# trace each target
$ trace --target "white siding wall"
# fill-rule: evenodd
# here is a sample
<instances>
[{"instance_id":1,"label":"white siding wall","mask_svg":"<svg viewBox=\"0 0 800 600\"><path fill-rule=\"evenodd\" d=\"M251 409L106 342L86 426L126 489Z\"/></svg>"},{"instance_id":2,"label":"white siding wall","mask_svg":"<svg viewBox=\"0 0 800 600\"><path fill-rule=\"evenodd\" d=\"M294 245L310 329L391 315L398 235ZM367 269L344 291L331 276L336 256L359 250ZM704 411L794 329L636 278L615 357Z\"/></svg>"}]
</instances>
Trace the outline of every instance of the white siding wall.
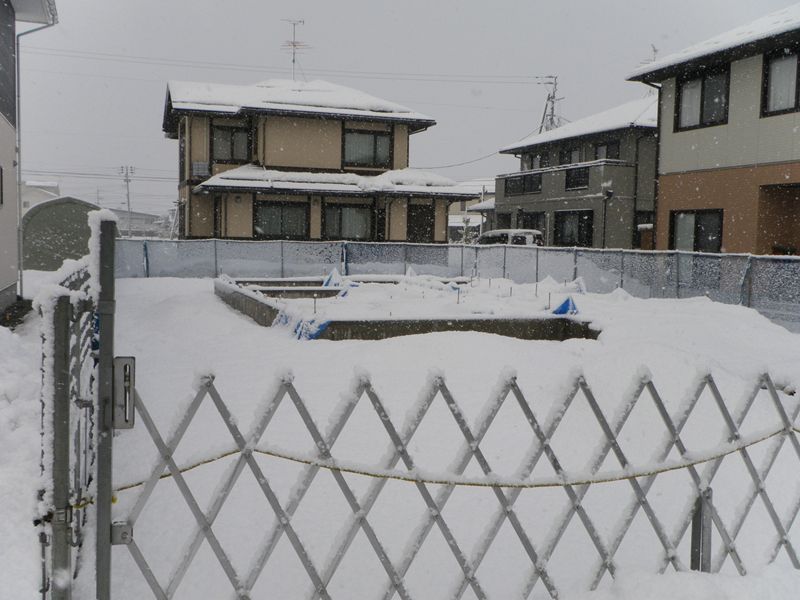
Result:
<instances>
[{"instance_id":1,"label":"white siding wall","mask_svg":"<svg viewBox=\"0 0 800 600\"><path fill-rule=\"evenodd\" d=\"M698 170L733 167L800 160L800 113L792 113L764 118L760 118L762 75L762 56L758 55L733 62L730 71L730 90L728 124L680 132L673 132L674 121L676 81L672 79L663 82L661 96L661 125L660 173L664 174Z\"/></svg>"},{"instance_id":2,"label":"white siding wall","mask_svg":"<svg viewBox=\"0 0 800 600\"><path fill-rule=\"evenodd\" d=\"M16 284L17 276L17 203L16 172L14 167L15 151L15 130L5 118L0 115L0 164L3 170L3 203L0 207L0 309L2 309L3 297L3 292Z\"/></svg>"}]
</instances>

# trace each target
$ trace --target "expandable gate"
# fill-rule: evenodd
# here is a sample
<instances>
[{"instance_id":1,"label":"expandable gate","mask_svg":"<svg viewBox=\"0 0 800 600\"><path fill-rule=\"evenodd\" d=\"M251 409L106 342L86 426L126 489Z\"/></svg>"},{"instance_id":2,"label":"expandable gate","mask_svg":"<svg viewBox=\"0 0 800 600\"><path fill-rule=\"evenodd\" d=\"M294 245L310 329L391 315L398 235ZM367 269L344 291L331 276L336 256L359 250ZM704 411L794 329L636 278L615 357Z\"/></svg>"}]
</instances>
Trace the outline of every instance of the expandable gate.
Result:
<instances>
[{"instance_id":1,"label":"expandable gate","mask_svg":"<svg viewBox=\"0 0 800 600\"><path fill-rule=\"evenodd\" d=\"M766 373L737 396L724 395L712 374L698 379L680 406L671 406L645 372L611 408L580 373L570 377L559 397L545 399L525 393L513 373L502 374L494 390L472 422L442 375L429 378L401 424L367 374L358 377L337 409L324 415L301 392L304 383L283 375L255 414L253 423L239 424L212 376L201 378L175 424L152 412L154 400L136 392L134 360L113 357L113 224L103 222L98 267L66 283L78 291L66 292L42 313L56 325L45 337L45 373L54 372L54 386L44 390L45 440L54 440L44 453L53 511L42 519L44 597L109 599L201 597L416 598L558 597L560 591L596 587L630 565L631 556L650 555L654 571L693 569L715 572L726 569L741 573L779 558L800 569L796 548L800 539L795 522L800 509L798 418L800 403L793 390L777 386ZM112 484L111 445L116 430L134 427L139 437L145 430L157 457L144 478ZM202 419L204 430L214 421L227 448L216 453L180 455L193 423ZM418 440L435 418L434 431L450 428L456 441L436 449L450 459L448 468L431 472ZM339 449L361 436L381 445L380 460L345 461ZM521 440L513 478L496 475L504 454L492 449L492 439L512 438ZM295 419L291 437L307 441L307 451L291 450L271 442L286 435L288 418ZM577 438L591 432L598 437L590 452L575 452ZM360 410L377 417L369 431L354 417ZM498 424L506 410L516 411L517 421ZM636 431L653 426L660 433L645 437ZM142 460L139 455L117 457L118 463ZM614 495L593 503L599 489ZM721 435L720 445L707 444L713 435ZM178 550L166 548L178 534ZM244 526L228 519L243 516Z\"/></svg>"}]
</instances>

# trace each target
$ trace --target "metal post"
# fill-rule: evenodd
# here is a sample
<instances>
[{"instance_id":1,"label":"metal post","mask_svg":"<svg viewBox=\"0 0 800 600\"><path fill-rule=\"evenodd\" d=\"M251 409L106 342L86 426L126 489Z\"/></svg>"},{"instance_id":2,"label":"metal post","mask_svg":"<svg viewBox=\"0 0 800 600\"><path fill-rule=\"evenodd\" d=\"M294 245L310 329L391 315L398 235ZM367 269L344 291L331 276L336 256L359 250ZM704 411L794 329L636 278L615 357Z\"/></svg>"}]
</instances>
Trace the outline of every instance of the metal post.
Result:
<instances>
[{"instance_id":1,"label":"metal post","mask_svg":"<svg viewBox=\"0 0 800 600\"><path fill-rule=\"evenodd\" d=\"M342 243L342 250L341 254L342 260L342 274L346 276L348 275L348 261L347 246L347 242Z\"/></svg>"},{"instance_id":2,"label":"metal post","mask_svg":"<svg viewBox=\"0 0 800 600\"><path fill-rule=\"evenodd\" d=\"M54 314L53 360L54 382L52 404L52 421L53 435L52 448L53 458L52 465L53 505L51 570L52 600L71 600L72 563L70 538L72 515L70 500L70 433L69 429L70 419L70 330L71 304L68 296L62 296L57 299ZM58 574L68 574L66 578Z\"/></svg>"},{"instance_id":3,"label":"metal post","mask_svg":"<svg viewBox=\"0 0 800 600\"><path fill-rule=\"evenodd\" d=\"M535 282L538 283L539 279L539 255L540 251L538 247L536 248L535 249ZM537 295L538 297L538 292Z\"/></svg>"},{"instance_id":4,"label":"metal post","mask_svg":"<svg viewBox=\"0 0 800 600\"><path fill-rule=\"evenodd\" d=\"M503 258L502 277L506 279L506 271L507 251L507 246L503 245Z\"/></svg>"},{"instance_id":5,"label":"metal post","mask_svg":"<svg viewBox=\"0 0 800 600\"><path fill-rule=\"evenodd\" d=\"M100 248L99 299L97 309L99 317L98 382L98 420L96 516L96 600L110 600L111 550L112 459L112 437L114 330L115 294L114 267L115 245L115 222L104 220L101 224Z\"/></svg>"},{"instance_id":6,"label":"metal post","mask_svg":"<svg viewBox=\"0 0 800 600\"><path fill-rule=\"evenodd\" d=\"M145 275L146 279L150 277L149 253L148 249L147 240L143 240L143 255Z\"/></svg>"},{"instance_id":7,"label":"metal post","mask_svg":"<svg viewBox=\"0 0 800 600\"><path fill-rule=\"evenodd\" d=\"M408 269L408 246L405 242L403 245L403 259L404 263L403 274L404 275L407 273Z\"/></svg>"},{"instance_id":8,"label":"metal post","mask_svg":"<svg viewBox=\"0 0 800 600\"><path fill-rule=\"evenodd\" d=\"M742 278L740 292L740 304L751 308L752 302L752 256L748 256L747 263L744 274Z\"/></svg>"},{"instance_id":9,"label":"metal post","mask_svg":"<svg viewBox=\"0 0 800 600\"><path fill-rule=\"evenodd\" d=\"M460 276L464 278L464 246L463 242L461 246L460 259Z\"/></svg>"},{"instance_id":10,"label":"metal post","mask_svg":"<svg viewBox=\"0 0 800 600\"><path fill-rule=\"evenodd\" d=\"M280 277L283 278L285 277L284 254L284 240L280 240Z\"/></svg>"},{"instance_id":11,"label":"metal post","mask_svg":"<svg viewBox=\"0 0 800 600\"><path fill-rule=\"evenodd\" d=\"M690 569L698 571L711 572L711 511L712 491L710 487L701 492L696 501L694 514L692 519L691 542L691 554Z\"/></svg>"},{"instance_id":12,"label":"metal post","mask_svg":"<svg viewBox=\"0 0 800 600\"><path fill-rule=\"evenodd\" d=\"M620 250L620 283L619 285L620 289L624 289L624 250Z\"/></svg>"},{"instance_id":13,"label":"metal post","mask_svg":"<svg viewBox=\"0 0 800 600\"><path fill-rule=\"evenodd\" d=\"M213 240L214 262L214 274L215 278L219 277L218 258L217 239Z\"/></svg>"},{"instance_id":14,"label":"metal post","mask_svg":"<svg viewBox=\"0 0 800 600\"><path fill-rule=\"evenodd\" d=\"M676 294L675 296L678 300L680 297L680 255L679 251L674 253L675 261L675 266L676 288Z\"/></svg>"},{"instance_id":15,"label":"metal post","mask_svg":"<svg viewBox=\"0 0 800 600\"><path fill-rule=\"evenodd\" d=\"M573 258L574 262L573 273L573 281L577 279L578 275L578 260L577 247L573 247Z\"/></svg>"}]
</instances>

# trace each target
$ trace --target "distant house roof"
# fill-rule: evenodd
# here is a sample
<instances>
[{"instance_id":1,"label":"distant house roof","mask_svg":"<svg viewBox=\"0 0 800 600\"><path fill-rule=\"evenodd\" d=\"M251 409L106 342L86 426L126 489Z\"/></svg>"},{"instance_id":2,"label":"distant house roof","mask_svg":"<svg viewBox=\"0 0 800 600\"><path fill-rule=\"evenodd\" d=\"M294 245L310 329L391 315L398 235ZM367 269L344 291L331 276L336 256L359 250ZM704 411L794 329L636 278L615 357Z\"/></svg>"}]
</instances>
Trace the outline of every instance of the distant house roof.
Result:
<instances>
[{"instance_id":1,"label":"distant house roof","mask_svg":"<svg viewBox=\"0 0 800 600\"><path fill-rule=\"evenodd\" d=\"M495 178L480 178L456 183L458 188L474 195L479 198L483 192L484 195L494 195L495 191Z\"/></svg>"},{"instance_id":2,"label":"distant house roof","mask_svg":"<svg viewBox=\"0 0 800 600\"><path fill-rule=\"evenodd\" d=\"M363 176L352 173L324 172L297 172L269 170L257 165L249 164L213 176L194 188L196 192L219 190L236 191L262 191L268 193L290 193L356 196L391 195L444 196L454 200L474 198L474 194L460 190L454 181L430 172L413 169L406 169L389 171L376 176Z\"/></svg>"},{"instance_id":3,"label":"distant house roof","mask_svg":"<svg viewBox=\"0 0 800 600\"><path fill-rule=\"evenodd\" d=\"M130 211L131 218L135 218L155 220L161 218L159 215L134 211ZM110 209L116 216L122 219L127 219L129 214L127 210L123 209Z\"/></svg>"},{"instance_id":4,"label":"distant house roof","mask_svg":"<svg viewBox=\"0 0 800 600\"><path fill-rule=\"evenodd\" d=\"M54 0L10 0L15 12L16 21L44 24L55 24L58 20L57 12Z\"/></svg>"},{"instance_id":5,"label":"distant house roof","mask_svg":"<svg viewBox=\"0 0 800 600\"><path fill-rule=\"evenodd\" d=\"M250 85L238 85L172 81L168 82L163 130L173 136L177 131L176 113L210 113L220 115L232 115L259 113L363 119L407 123L414 132L436 124L432 118L401 105L378 98L357 90L323 81L304 82L276 79L271 79Z\"/></svg>"},{"instance_id":6,"label":"distant house roof","mask_svg":"<svg viewBox=\"0 0 800 600\"><path fill-rule=\"evenodd\" d=\"M682 69L691 66L686 63L709 63L743 57L763 52L765 47L800 34L800 3L773 12L750 23L736 28L637 68L628 76L631 81L659 81L672 76Z\"/></svg>"},{"instance_id":7,"label":"distant house roof","mask_svg":"<svg viewBox=\"0 0 800 600\"><path fill-rule=\"evenodd\" d=\"M493 197L468 207L466 208L467 212L486 212L495 210L495 198Z\"/></svg>"},{"instance_id":8,"label":"distant house roof","mask_svg":"<svg viewBox=\"0 0 800 600\"><path fill-rule=\"evenodd\" d=\"M617 130L635 127L648 128L655 128L657 124L657 97L654 95L627 103L613 108L572 122L552 130L534 134L501 149L500 153L512 153L541 144Z\"/></svg>"}]
</instances>

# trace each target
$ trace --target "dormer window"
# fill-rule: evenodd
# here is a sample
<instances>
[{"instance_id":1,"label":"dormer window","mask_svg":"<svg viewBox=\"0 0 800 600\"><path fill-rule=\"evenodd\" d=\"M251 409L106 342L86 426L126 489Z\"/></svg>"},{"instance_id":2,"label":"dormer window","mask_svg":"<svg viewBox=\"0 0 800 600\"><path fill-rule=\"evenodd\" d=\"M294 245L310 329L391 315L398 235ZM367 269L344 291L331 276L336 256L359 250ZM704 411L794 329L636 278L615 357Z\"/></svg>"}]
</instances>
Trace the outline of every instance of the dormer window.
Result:
<instances>
[{"instance_id":1,"label":"dormer window","mask_svg":"<svg viewBox=\"0 0 800 600\"><path fill-rule=\"evenodd\" d=\"M345 130L344 137L344 166L357 167L388 168L391 164L391 137L390 132L361 130Z\"/></svg>"},{"instance_id":2,"label":"dormer window","mask_svg":"<svg viewBox=\"0 0 800 600\"><path fill-rule=\"evenodd\" d=\"M716 70L697 77L684 79L678 83L676 125L675 130L691 129L727 123L728 114L729 72L727 67L723 70Z\"/></svg>"},{"instance_id":3,"label":"dormer window","mask_svg":"<svg viewBox=\"0 0 800 600\"><path fill-rule=\"evenodd\" d=\"M250 140L249 131L246 126L236 126L225 124L219 124L213 121L212 126L212 161L217 162L244 163L250 161Z\"/></svg>"}]
</instances>

